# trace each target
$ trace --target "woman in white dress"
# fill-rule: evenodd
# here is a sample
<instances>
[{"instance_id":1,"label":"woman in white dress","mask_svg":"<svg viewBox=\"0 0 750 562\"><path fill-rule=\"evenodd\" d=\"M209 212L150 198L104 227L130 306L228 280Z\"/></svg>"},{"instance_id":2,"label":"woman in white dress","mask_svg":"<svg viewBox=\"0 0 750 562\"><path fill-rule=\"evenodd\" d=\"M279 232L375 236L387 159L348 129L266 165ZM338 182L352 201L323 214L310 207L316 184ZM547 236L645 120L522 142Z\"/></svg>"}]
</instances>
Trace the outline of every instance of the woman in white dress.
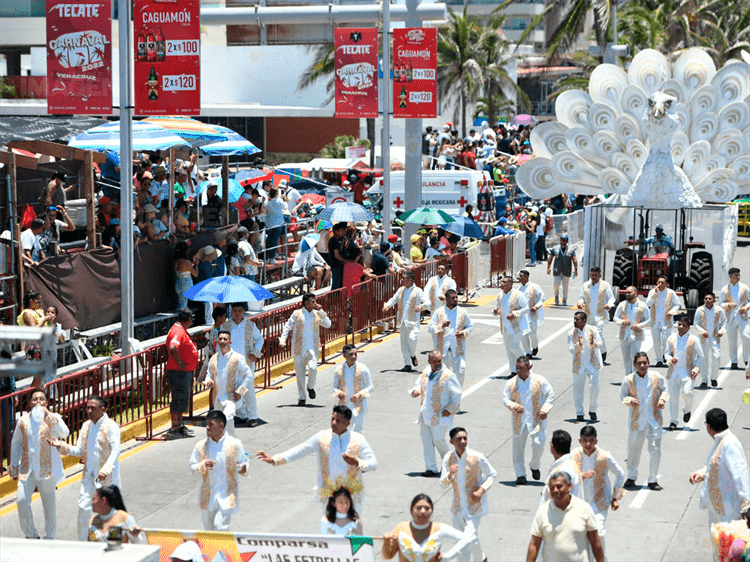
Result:
<instances>
[{"instance_id":1,"label":"woman in white dress","mask_svg":"<svg viewBox=\"0 0 750 562\"><path fill-rule=\"evenodd\" d=\"M436 562L453 559L470 544L473 539L473 535L464 533L448 525L432 522L433 502L427 494L419 494L412 500L411 507L412 520L401 522L391 533L384 533L383 538L384 542L381 553L384 559L391 559L398 553L400 562ZM455 541L454 546L443 553L441 549L446 539Z\"/></svg>"},{"instance_id":2,"label":"woman in white dress","mask_svg":"<svg viewBox=\"0 0 750 562\"><path fill-rule=\"evenodd\" d=\"M344 488L340 488L332 494L328 501L326 509L326 514L321 520L321 534L326 535L350 536L352 535L359 536L363 535L361 522L357 513L353 506L351 495L348 489Z\"/></svg>"}]
</instances>

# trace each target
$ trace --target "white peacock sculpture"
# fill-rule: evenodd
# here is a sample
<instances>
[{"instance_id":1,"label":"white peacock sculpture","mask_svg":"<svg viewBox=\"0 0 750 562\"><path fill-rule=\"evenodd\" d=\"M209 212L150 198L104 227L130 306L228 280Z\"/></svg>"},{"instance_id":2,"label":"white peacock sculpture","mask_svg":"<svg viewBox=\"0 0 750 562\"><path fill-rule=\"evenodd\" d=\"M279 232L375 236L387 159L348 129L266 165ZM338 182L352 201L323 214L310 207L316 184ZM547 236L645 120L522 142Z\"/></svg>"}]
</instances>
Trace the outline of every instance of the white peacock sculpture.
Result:
<instances>
[{"instance_id":1,"label":"white peacock sculpture","mask_svg":"<svg viewBox=\"0 0 750 562\"><path fill-rule=\"evenodd\" d=\"M667 208L700 207L703 202L727 202L750 189L750 63L734 59L717 71L711 57L699 48L687 49L673 64L657 50L643 50L634 57L627 72L615 65L601 64L592 72L588 93L578 90L566 91L557 98L555 109L557 120L540 124L531 133L531 144L537 157L520 166L516 175L519 186L533 198L546 199L562 193L597 194L615 194L614 200L625 205Z\"/></svg>"}]
</instances>

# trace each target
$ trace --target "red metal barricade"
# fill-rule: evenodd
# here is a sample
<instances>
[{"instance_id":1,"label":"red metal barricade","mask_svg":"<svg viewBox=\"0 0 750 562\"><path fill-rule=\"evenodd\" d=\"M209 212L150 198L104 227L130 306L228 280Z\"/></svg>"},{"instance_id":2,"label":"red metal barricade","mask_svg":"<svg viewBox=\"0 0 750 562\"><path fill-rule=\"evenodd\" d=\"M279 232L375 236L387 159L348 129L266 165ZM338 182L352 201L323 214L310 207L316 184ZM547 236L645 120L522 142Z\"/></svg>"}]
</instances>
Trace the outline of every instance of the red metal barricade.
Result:
<instances>
[{"instance_id":1,"label":"red metal barricade","mask_svg":"<svg viewBox=\"0 0 750 562\"><path fill-rule=\"evenodd\" d=\"M286 341L287 347L280 348L279 342L284 326L294 311L302 306L298 303L273 310L253 318L265 341L263 358L256 364L256 372L262 371L264 375L264 388L270 388L272 367L292 359L291 350L291 340Z\"/></svg>"},{"instance_id":2,"label":"red metal barricade","mask_svg":"<svg viewBox=\"0 0 750 562\"><path fill-rule=\"evenodd\" d=\"M490 286L494 288L494 283L495 277L498 277L498 285L499 287L500 278L505 272L509 271L509 258L513 256L507 252L509 238L505 236L500 236L490 239Z\"/></svg>"},{"instance_id":3,"label":"red metal barricade","mask_svg":"<svg viewBox=\"0 0 750 562\"><path fill-rule=\"evenodd\" d=\"M326 352L326 345L340 338L346 338L348 335L349 321L349 300L346 295L344 288L318 295L316 299L328 316L331 322L331 327L327 329L321 329L321 352L322 362L325 363L328 355Z\"/></svg>"},{"instance_id":4,"label":"red metal barricade","mask_svg":"<svg viewBox=\"0 0 750 562\"><path fill-rule=\"evenodd\" d=\"M468 257L466 253L456 253L451 258L452 270L452 277L456 284L459 293L463 292L463 295L468 299L468 291L474 287L468 287Z\"/></svg>"}]
</instances>

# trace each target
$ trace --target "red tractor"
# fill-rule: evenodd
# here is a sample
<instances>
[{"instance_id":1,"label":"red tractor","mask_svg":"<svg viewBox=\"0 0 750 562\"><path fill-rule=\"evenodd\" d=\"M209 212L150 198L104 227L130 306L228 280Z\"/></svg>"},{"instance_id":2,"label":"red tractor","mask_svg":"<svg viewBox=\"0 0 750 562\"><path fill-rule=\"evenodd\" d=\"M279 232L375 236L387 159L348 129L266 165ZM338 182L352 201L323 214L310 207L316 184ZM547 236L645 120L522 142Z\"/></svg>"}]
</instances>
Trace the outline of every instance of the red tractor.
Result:
<instances>
[{"instance_id":1,"label":"red tractor","mask_svg":"<svg viewBox=\"0 0 750 562\"><path fill-rule=\"evenodd\" d=\"M647 295L650 290L655 287L659 276L666 275L671 288L684 298L686 308L692 321L696 308L701 304L705 294L711 291L713 286L713 258L710 252L705 251L705 244L693 241L692 237L688 237L685 213L682 209L674 211L675 219L671 232L677 232L676 238L666 252L664 242L655 250L652 243L647 243L647 233L654 232L649 223L651 210L640 210L634 216L637 223L638 239L630 238L624 243L632 247L618 250L615 254L612 281L613 290L619 287L620 300L624 299L624 293L627 286L634 285L640 295Z\"/></svg>"}]
</instances>

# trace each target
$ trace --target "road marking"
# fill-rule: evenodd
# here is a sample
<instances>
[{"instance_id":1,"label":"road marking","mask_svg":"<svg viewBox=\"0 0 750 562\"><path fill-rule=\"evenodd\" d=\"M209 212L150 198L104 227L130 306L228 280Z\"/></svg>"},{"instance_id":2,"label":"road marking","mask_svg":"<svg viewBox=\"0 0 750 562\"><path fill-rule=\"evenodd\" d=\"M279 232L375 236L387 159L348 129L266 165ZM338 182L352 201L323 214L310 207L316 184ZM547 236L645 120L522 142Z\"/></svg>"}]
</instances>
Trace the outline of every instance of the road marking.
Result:
<instances>
[{"instance_id":1,"label":"road marking","mask_svg":"<svg viewBox=\"0 0 750 562\"><path fill-rule=\"evenodd\" d=\"M139 452L156 444L156 441L151 441L135 447L119 455L118 461L125 460ZM59 484L55 489L59 490L82 479L83 473L83 469L80 472L68 477ZM15 502L1 509L0 510L0 517L2 517L17 510L17 503ZM38 492L33 494L32 499L32 503L40 499L40 495Z\"/></svg>"},{"instance_id":2,"label":"road marking","mask_svg":"<svg viewBox=\"0 0 750 562\"><path fill-rule=\"evenodd\" d=\"M462 393L462 399L470 395L504 372L508 370L508 364L495 371ZM569 330L569 326L565 326L539 343L539 349L541 349L562 334Z\"/></svg>"},{"instance_id":3,"label":"road marking","mask_svg":"<svg viewBox=\"0 0 750 562\"><path fill-rule=\"evenodd\" d=\"M696 424L701 425L706 421L701 418L701 415L717 392L707 392L705 396L696 409L692 413L690 422L684 426L676 438L678 440L685 440L692 434ZM718 379L719 387L721 386L724 380L728 377L731 371L726 368L731 367L731 363L728 364L721 372ZM710 389L714 387L709 387Z\"/></svg>"},{"instance_id":4,"label":"road marking","mask_svg":"<svg viewBox=\"0 0 750 562\"><path fill-rule=\"evenodd\" d=\"M638 492L633 500L628 507L631 509L641 509L652 490L646 487ZM657 482L661 475L661 474L657 474Z\"/></svg>"}]
</instances>

